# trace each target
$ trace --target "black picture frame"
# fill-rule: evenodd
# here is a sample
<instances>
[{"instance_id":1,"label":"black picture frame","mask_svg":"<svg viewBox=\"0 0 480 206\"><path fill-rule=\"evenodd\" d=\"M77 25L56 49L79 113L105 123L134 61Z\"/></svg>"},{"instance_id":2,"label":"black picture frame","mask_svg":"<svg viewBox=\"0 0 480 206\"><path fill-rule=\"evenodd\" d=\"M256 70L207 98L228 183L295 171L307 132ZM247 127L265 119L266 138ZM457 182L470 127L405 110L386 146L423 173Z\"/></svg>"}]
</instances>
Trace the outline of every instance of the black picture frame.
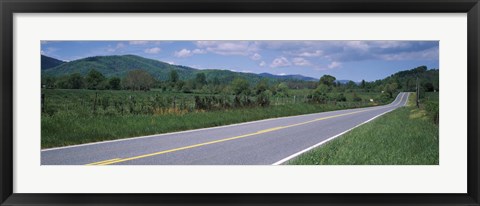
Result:
<instances>
[{"instance_id":1,"label":"black picture frame","mask_svg":"<svg viewBox=\"0 0 480 206\"><path fill-rule=\"evenodd\" d=\"M218 0L82 0L0 0L1 19L0 46L1 77L0 104L1 123L0 130L1 134L0 141L0 205L158 205L310 205L429 205L480 205L479 184L479 133L480 125L478 121L479 79L479 20L480 6L478 0L337 0L230 0L226 1ZM18 13L151 13L155 12L178 13L192 12L197 13L218 12L253 13L259 12L274 13L286 12L291 13L323 12L346 13L467 13L468 23L468 157L468 189L466 194L25 194L13 193L13 118L13 109L16 105L13 101L13 14Z\"/></svg>"}]
</instances>

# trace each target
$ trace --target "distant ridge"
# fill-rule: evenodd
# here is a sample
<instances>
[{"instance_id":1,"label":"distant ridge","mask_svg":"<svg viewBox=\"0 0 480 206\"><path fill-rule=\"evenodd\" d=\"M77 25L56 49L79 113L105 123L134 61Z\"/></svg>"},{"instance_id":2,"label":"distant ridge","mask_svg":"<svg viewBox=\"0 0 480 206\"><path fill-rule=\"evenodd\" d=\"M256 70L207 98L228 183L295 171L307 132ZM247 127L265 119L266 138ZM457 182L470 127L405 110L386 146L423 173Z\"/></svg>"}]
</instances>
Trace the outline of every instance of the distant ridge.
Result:
<instances>
[{"instance_id":1,"label":"distant ridge","mask_svg":"<svg viewBox=\"0 0 480 206\"><path fill-rule=\"evenodd\" d=\"M303 80L304 81L316 81L319 80L311 77L308 77L296 74L297 75L275 75L268 73L260 73L259 76L272 78L285 79Z\"/></svg>"},{"instance_id":2,"label":"distant ridge","mask_svg":"<svg viewBox=\"0 0 480 206\"><path fill-rule=\"evenodd\" d=\"M303 81L316 81L317 79L300 75L277 75L266 73L259 74L236 72L228 70L210 69L206 69L202 70L190 67L178 65L175 65L160 61L146 58L134 55L116 55L112 56L99 56L89 57L68 62L63 62L56 66L45 69L42 68L42 75L51 76L58 76L69 75L75 73L80 73L81 75L85 75L93 68L108 77L116 76L117 77L122 77L132 70L141 69L146 71L159 80L167 80L169 77L169 73L173 70L177 71L181 79L187 79L194 78L197 73L205 73L208 79L217 78L221 80L228 81L232 80L237 77L245 78L252 82L255 82L265 78L278 81L288 80Z\"/></svg>"},{"instance_id":3,"label":"distant ridge","mask_svg":"<svg viewBox=\"0 0 480 206\"><path fill-rule=\"evenodd\" d=\"M41 70L43 70L55 67L60 65L64 63L66 63L65 62L54 58L43 55L41 55Z\"/></svg>"}]
</instances>

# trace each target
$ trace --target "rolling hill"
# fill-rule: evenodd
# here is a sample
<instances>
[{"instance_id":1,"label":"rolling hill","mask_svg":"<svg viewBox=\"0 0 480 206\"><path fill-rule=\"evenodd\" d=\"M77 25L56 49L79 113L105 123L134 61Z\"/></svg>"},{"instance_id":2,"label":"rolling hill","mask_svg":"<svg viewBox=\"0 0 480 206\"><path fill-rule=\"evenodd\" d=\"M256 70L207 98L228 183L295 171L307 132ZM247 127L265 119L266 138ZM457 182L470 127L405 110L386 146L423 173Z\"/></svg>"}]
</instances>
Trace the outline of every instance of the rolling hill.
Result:
<instances>
[{"instance_id":1,"label":"rolling hill","mask_svg":"<svg viewBox=\"0 0 480 206\"><path fill-rule=\"evenodd\" d=\"M286 81L290 80L299 81L316 81L317 79L300 75L275 75L267 73L258 74L250 73L234 72L229 70L209 69L205 69L201 70L185 66L178 65L174 65L159 61L134 55L124 55L120 56L101 56L89 57L59 64L57 66L42 70L42 76L61 76L79 73L82 75L86 75L92 68L100 72L107 77L124 77L129 71L139 69L145 70L158 80L167 80L171 70L176 70L182 80L194 78L197 73L205 73L208 80L216 78L223 82L232 80L235 78L240 77L245 78L252 82L256 82L263 78L267 78L276 81Z\"/></svg>"},{"instance_id":2,"label":"rolling hill","mask_svg":"<svg viewBox=\"0 0 480 206\"><path fill-rule=\"evenodd\" d=\"M65 62L54 58L43 55L41 55L41 68L42 72L44 70L58 66L64 63L66 63Z\"/></svg>"}]
</instances>

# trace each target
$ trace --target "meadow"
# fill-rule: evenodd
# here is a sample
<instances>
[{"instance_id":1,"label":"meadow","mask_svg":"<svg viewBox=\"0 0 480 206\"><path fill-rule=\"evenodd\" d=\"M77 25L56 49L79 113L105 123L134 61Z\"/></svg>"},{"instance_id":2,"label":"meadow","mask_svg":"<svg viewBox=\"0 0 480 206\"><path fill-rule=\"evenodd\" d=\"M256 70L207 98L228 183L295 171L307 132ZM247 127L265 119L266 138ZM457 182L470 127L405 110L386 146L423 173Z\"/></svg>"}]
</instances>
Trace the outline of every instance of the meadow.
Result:
<instances>
[{"instance_id":1,"label":"meadow","mask_svg":"<svg viewBox=\"0 0 480 206\"><path fill-rule=\"evenodd\" d=\"M351 131L317 148L303 154L288 162L288 164L297 165L439 165L439 153L438 98L439 92L433 93L426 93L424 98L420 99L420 108L415 107L415 96L412 92L407 106L397 109Z\"/></svg>"},{"instance_id":2,"label":"meadow","mask_svg":"<svg viewBox=\"0 0 480 206\"><path fill-rule=\"evenodd\" d=\"M107 90L61 89L43 89L42 93L41 144L43 148L48 148L93 142L123 138L164 133L224 125L256 120L352 108L374 106L388 103L393 99L379 101L381 93L375 92L344 93L345 101L328 101L321 103L312 103L308 97L309 90L290 90L289 96L268 96L268 106L258 106L259 96L238 96L227 94L187 93L162 91L153 89L149 91ZM338 93L331 92L329 96L338 96Z\"/></svg>"}]
</instances>

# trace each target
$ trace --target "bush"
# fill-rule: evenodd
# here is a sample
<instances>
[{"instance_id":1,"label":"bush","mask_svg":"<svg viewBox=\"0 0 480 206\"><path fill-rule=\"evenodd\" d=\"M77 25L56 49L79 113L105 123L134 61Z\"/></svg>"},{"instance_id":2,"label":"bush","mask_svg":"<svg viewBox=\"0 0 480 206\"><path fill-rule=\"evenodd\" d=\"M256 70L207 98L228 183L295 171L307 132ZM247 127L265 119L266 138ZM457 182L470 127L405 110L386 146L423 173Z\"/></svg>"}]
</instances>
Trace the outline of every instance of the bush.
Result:
<instances>
[{"instance_id":1,"label":"bush","mask_svg":"<svg viewBox=\"0 0 480 206\"><path fill-rule=\"evenodd\" d=\"M355 102L359 102L362 101L362 98L360 97L355 93L353 93L353 99L351 99Z\"/></svg>"},{"instance_id":2,"label":"bush","mask_svg":"<svg viewBox=\"0 0 480 206\"><path fill-rule=\"evenodd\" d=\"M336 97L336 99L334 100L341 102L345 102L346 100L346 98L344 94L343 93L339 93Z\"/></svg>"},{"instance_id":3,"label":"bush","mask_svg":"<svg viewBox=\"0 0 480 206\"><path fill-rule=\"evenodd\" d=\"M257 95L256 102L257 105L263 107L269 106L270 104L270 100L271 92L267 90L262 92L261 92Z\"/></svg>"},{"instance_id":4,"label":"bush","mask_svg":"<svg viewBox=\"0 0 480 206\"><path fill-rule=\"evenodd\" d=\"M379 98L379 101L382 103L386 103L390 102L392 98L390 97L389 96L387 93L382 93Z\"/></svg>"},{"instance_id":5,"label":"bush","mask_svg":"<svg viewBox=\"0 0 480 206\"><path fill-rule=\"evenodd\" d=\"M424 107L427 113L427 114L431 119L434 123L438 125L439 123L439 104L435 102L432 102L428 101L425 103L425 107Z\"/></svg>"}]
</instances>

